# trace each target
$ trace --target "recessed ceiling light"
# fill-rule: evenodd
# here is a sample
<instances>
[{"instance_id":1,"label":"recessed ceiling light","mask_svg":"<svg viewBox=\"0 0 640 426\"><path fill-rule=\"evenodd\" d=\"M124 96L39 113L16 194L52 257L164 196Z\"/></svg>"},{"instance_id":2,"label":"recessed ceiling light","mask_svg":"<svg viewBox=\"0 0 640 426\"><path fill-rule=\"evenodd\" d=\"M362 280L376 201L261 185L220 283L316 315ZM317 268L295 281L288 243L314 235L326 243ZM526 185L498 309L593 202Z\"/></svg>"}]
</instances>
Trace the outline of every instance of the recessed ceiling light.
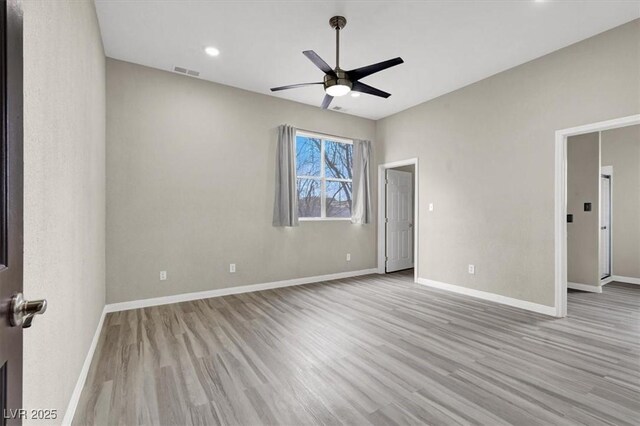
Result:
<instances>
[{"instance_id":1,"label":"recessed ceiling light","mask_svg":"<svg viewBox=\"0 0 640 426\"><path fill-rule=\"evenodd\" d=\"M206 54L213 57L218 56L220 53L220 51L216 48L212 46L209 46L204 49Z\"/></svg>"},{"instance_id":2,"label":"recessed ceiling light","mask_svg":"<svg viewBox=\"0 0 640 426\"><path fill-rule=\"evenodd\" d=\"M537 3L541 3L546 1L545 0L533 0Z\"/></svg>"},{"instance_id":3,"label":"recessed ceiling light","mask_svg":"<svg viewBox=\"0 0 640 426\"><path fill-rule=\"evenodd\" d=\"M356 92L352 92L351 95L353 97L359 97L360 95L360 93Z\"/></svg>"}]
</instances>

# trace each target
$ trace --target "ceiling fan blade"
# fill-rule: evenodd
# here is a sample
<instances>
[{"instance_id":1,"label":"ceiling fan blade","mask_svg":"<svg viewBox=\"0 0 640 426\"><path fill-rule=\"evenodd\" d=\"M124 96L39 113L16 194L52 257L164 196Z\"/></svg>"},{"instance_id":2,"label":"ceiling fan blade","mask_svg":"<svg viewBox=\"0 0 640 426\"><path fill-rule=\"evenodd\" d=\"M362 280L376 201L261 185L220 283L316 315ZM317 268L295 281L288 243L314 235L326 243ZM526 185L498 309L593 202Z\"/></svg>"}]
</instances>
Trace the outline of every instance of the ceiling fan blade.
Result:
<instances>
[{"instance_id":1,"label":"ceiling fan blade","mask_svg":"<svg viewBox=\"0 0 640 426\"><path fill-rule=\"evenodd\" d=\"M335 75L334 71L323 59L312 50L311 50L301 52L310 60L320 69L326 74Z\"/></svg>"},{"instance_id":2,"label":"ceiling fan blade","mask_svg":"<svg viewBox=\"0 0 640 426\"><path fill-rule=\"evenodd\" d=\"M386 69L403 63L404 61L399 57L374 64L349 71L347 71L347 74L352 81L358 80L365 77L378 72Z\"/></svg>"},{"instance_id":3,"label":"ceiling fan blade","mask_svg":"<svg viewBox=\"0 0 640 426\"><path fill-rule=\"evenodd\" d=\"M332 101L334 97L327 94L324 98L322 104L322 109L327 109Z\"/></svg>"},{"instance_id":4,"label":"ceiling fan blade","mask_svg":"<svg viewBox=\"0 0 640 426\"><path fill-rule=\"evenodd\" d=\"M354 82L351 90L354 91L368 94L384 98L388 98L391 94L378 89L358 81Z\"/></svg>"},{"instance_id":5,"label":"ceiling fan blade","mask_svg":"<svg viewBox=\"0 0 640 426\"><path fill-rule=\"evenodd\" d=\"M321 82L314 82L312 83L305 83L290 85L272 88L270 90L274 92L277 91L285 90L290 89L302 87L313 85L324 84Z\"/></svg>"}]
</instances>

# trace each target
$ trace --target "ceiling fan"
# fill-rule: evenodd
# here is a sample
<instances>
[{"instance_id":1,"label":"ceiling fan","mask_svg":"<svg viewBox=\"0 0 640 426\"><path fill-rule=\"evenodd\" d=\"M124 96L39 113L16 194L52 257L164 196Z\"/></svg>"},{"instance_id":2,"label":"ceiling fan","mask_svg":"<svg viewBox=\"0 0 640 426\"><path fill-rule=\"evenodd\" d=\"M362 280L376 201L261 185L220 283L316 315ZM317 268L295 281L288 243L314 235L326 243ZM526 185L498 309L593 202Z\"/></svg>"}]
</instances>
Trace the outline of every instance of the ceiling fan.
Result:
<instances>
[{"instance_id":1,"label":"ceiling fan","mask_svg":"<svg viewBox=\"0 0 640 426\"><path fill-rule=\"evenodd\" d=\"M334 97L342 96L347 94L351 91L359 92L381 97L388 98L390 94L361 82L359 80L370 75L386 69L403 63L404 61L399 57L348 71L342 70L339 65L340 42L340 32L346 25L346 18L342 16L335 16L330 19L329 23L332 28L336 30L336 66L334 70L318 55L312 49L301 52L321 70L325 73L323 82L304 83L271 88L273 92L289 89L322 84L326 94L322 103L322 109L327 109Z\"/></svg>"}]
</instances>

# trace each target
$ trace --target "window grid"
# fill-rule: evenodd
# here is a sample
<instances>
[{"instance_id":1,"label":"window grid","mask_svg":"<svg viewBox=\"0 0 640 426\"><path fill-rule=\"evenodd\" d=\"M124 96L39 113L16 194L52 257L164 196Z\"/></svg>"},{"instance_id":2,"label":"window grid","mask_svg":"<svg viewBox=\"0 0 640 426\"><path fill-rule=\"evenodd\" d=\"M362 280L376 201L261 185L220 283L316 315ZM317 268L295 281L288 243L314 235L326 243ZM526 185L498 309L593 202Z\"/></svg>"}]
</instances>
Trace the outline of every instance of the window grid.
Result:
<instances>
[{"instance_id":1,"label":"window grid","mask_svg":"<svg viewBox=\"0 0 640 426\"><path fill-rule=\"evenodd\" d=\"M326 217L326 181L339 182L345 182L352 183L352 179L345 179L326 177L325 166L325 144L327 141L351 145L353 144L352 140L336 137L327 137L323 135L306 132L296 132L296 142L299 135L310 139L320 139L320 176L316 176L298 175L296 172L296 183L298 179L311 179L320 181L321 190L320 193L320 217L300 217L299 220L350 220L350 218L342 217Z\"/></svg>"}]
</instances>

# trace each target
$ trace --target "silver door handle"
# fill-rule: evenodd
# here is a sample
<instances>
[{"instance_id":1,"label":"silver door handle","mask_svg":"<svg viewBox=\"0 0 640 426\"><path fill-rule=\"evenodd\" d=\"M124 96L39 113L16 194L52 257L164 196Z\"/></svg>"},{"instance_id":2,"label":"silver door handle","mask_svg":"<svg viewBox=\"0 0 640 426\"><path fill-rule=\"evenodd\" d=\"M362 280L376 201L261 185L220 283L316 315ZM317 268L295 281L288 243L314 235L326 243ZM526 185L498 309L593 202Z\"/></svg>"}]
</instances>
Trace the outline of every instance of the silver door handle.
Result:
<instances>
[{"instance_id":1,"label":"silver door handle","mask_svg":"<svg viewBox=\"0 0 640 426\"><path fill-rule=\"evenodd\" d=\"M47 308L47 303L46 299L30 301L25 300L22 293L17 293L12 298L11 304L10 321L11 325L17 327L28 328L32 325L35 315L43 314Z\"/></svg>"}]
</instances>

